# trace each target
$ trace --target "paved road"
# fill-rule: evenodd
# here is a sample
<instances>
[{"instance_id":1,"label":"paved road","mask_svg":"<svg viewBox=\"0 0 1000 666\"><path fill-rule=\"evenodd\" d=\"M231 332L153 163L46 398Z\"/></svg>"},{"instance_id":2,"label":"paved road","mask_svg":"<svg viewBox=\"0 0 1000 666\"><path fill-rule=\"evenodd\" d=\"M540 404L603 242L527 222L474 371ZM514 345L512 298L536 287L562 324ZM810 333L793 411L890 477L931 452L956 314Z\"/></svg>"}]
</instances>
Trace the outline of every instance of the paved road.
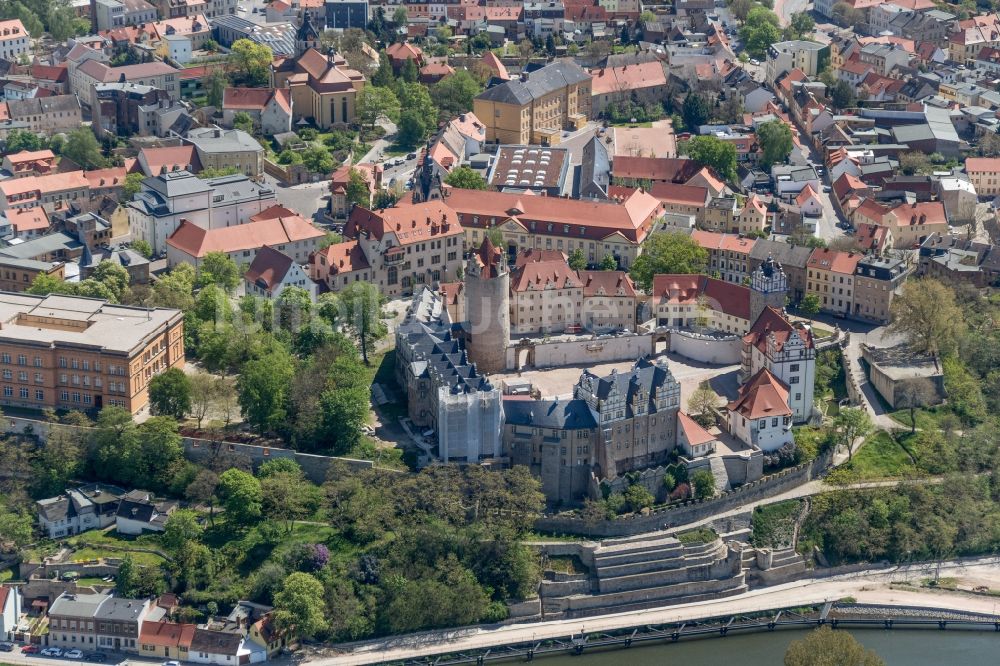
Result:
<instances>
[{"instance_id":1,"label":"paved road","mask_svg":"<svg viewBox=\"0 0 1000 666\"><path fill-rule=\"evenodd\" d=\"M792 14L800 13L811 9L811 3L807 0L775 0L774 11L777 15L781 26L783 27L789 25Z\"/></svg>"},{"instance_id":2,"label":"paved road","mask_svg":"<svg viewBox=\"0 0 1000 666\"><path fill-rule=\"evenodd\" d=\"M330 192L329 181L325 179L316 183L312 183L288 186L282 186L272 176L265 174L264 181L270 186L275 188L277 201L282 205L296 212L306 219L317 219L317 212L326 205L326 197Z\"/></svg>"},{"instance_id":3,"label":"paved road","mask_svg":"<svg viewBox=\"0 0 1000 666\"><path fill-rule=\"evenodd\" d=\"M861 603L907 606L996 614L996 600L991 597L955 593L910 591L889 588L889 583L921 579L944 571L949 576L995 579L1000 573L997 557L964 561L909 565L880 569L876 568L838 576L809 578L781 585L753 590L737 597L579 619L499 626L483 626L422 633L354 644L335 656L320 654L307 656L306 661L317 666L346 666L397 661L439 654L444 651L455 652L503 645L577 636L591 632L615 630L651 624L671 623L759 612L788 607L819 605L827 601L853 596Z\"/></svg>"}]
</instances>

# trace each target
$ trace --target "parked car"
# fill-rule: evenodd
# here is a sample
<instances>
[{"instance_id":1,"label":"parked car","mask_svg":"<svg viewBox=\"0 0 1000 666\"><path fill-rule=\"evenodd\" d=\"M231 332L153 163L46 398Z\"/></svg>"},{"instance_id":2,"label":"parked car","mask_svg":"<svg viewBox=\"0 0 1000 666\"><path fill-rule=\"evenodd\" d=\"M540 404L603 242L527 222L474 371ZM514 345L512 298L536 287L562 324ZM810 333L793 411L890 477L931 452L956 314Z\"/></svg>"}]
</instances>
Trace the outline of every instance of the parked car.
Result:
<instances>
[{"instance_id":1,"label":"parked car","mask_svg":"<svg viewBox=\"0 0 1000 666\"><path fill-rule=\"evenodd\" d=\"M760 65L760 61L752 58L752 59L748 60L751 65L758 66Z\"/></svg>"},{"instance_id":2,"label":"parked car","mask_svg":"<svg viewBox=\"0 0 1000 666\"><path fill-rule=\"evenodd\" d=\"M14 649L14 644L10 642L0 642L0 651L7 652L12 652Z\"/></svg>"},{"instance_id":3,"label":"parked car","mask_svg":"<svg viewBox=\"0 0 1000 666\"><path fill-rule=\"evenodd\" d=\"M84 655L84 660L88 661L100 663L104 663L107 659L107 655L101 652L95 652Z\"/></svg>"},{"instance_id":4,"label":"parked car","mask_svg":"<svg viewBox=\"0 0 1000 666\"><path fill-rule=\"evenodd\" d=\"M412 160L417 158L417 154L414 152L410 152L412 153L407 154L406 159L408 160Z\"/></svg>"},{"instance_id":5,"label":"parked car","mask_svg":"<svg viewBox=\"0 0 1000 666\"><path fill-rule=\"evenodd\" d=\"M83 652L78 649L71 649L62 656L67 659L71 659L76 660L83 658Z\"/></svg>"},{"instance_id":6,"label":"parked car","mask_svg":"<svg viewBox=\"0 0 1000 666\"><path fill-rule=\"evenodd\" d=\"M181 666L179 661L171 660L163 662L162 666Z\"/></svg>"},{"instance_id":7,"label":"parked car","mask_svg":"<svg viewBox=\"0 0 1000 666\"><path fill-rule=\"evenodd\" d=\"M41 648L38 645L30 644L24 646L21 651L25 654L36 654L40 652Z\"/></svg>"},{"instance_id":8,"label":"parked car","mask_svg":"<svg viewBox=\"0 0 1000 666\"><path fill-rule=\"evenodd\" d=\"M62 657L63 653L62 649L57 647L48 647L50 648L43 649L40 653L42 656L55 657Z\"/></svg>"}]
</instances>

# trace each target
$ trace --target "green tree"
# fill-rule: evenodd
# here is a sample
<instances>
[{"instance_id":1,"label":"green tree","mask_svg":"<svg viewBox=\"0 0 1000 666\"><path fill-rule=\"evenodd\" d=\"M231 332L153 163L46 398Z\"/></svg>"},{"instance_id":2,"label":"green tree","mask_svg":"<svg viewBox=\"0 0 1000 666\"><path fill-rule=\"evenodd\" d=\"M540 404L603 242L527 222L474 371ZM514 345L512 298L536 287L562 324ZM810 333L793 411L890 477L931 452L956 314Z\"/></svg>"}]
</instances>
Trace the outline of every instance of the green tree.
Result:
<instances>
[{"instance_id":1,"label":"green tree","mask_svg":"<svg viewBox=\"0 0 1000 666\"><path fill-rule=\"evenodd\" d=\"M399 6L393 11L392 22L397 28L406 26L408 23L408 15L405 7Z\"/></svg>"},{"instance_id":2,"label":"green tree","mask_svg":"<svg viewBox=\"0 0 1000 666\"><path fill-rule=\"evenodd\" d=\"M389 59L384 51L380 53L379 66L375 73L372 76L371 85L376 87L391 89L395 82L395 76Z\"/></svg>"},{"instance_id":3,"label":"green tree","mask_svg":"<svg viewBox=\"0 0 1000 666\"><path fill-rule=\"evenodd\" d=\"M333 172L335 165L333 158L329 151L325 147L313 145L302 151L301 155L304 166L314 173L327 175Z\"/></svg>"},{"instance_id":4,"label":"green tree","mask_svg":"<svg viewBox=\"0 0 1000 666\"><path fill-rule=\"evenodd\" d=\"M364 207L368 207L372 205L371 198L371 192L369 184L362 172L356 169L351 168L345 194L346 200L349 204L356 204Z\"/></svg>"},{"instance_id":5,"label":"green tree","mask_svg":"<svg viewBox=\"0 0 1000 666\"><path fill-rule=\"evenodd\" d=\"M933 166L927 154L915 151L903 153L899 157L899 165L901 172L905 175L927 174L932 172Z\"/></svg>"},{"instance_id":6,"label":"green tree","mask_svg":"<svg viewBox=\"0 0 1000 666\"><path fill-rule=\"evenodd\" d=\"M748 15L750 10L755 5L751 0L730 0L728 7L732 15L739 21L744 21Z\"/></svg>"},{"instance_id":7,"label":"green tree","mask_svg":"<svg viewBox=\"0 0 1000 666\"><path fill-rule=\"evenodd\" d=\"M197 285L203 288L210 285L216 285L229 294L233 293L239 284L242 276L239 268L236 263L228 254L218 251L207 252L202 260L198 269L197 278Z\"/></svg>"},{"instance_id":8,"label":"green tree","mask_svg":"<svg viewBox=\"0 0 1000 666\"><path fill-rule=\"evenodd\" d=\"M789 27L795 39L800 39L812 34L815 28L815 22L811 16L806 12L799 12L792 14Z\"/></svg>"},{"instance_id":9,"label":"green tree","mask_svg":"<svg viewBox=\"0 0 1000 666\"><path fill-rule=\"evenodd\" d=\"M736 180L736 150L734 144L712 136L706 135L704 136L696 136L681 145L683 150L691 159L702 165L713 168L725 181L732 182Z\"/></svg>"},{"instance_id":10,"label":"green tree","mask_svg":"<svg viewBox=\"0 0 1000 666\"><path fill-rule=\"evenodd\" d=\"M780 119L760 124L756 131L756 136L762 152L761 163L768 170L772 165L785 162L793 148L793 137L790 127Z\"/></svg>"},{"instance_id":11,"label":"green tree","mask_svg":"<svg viewBox=\"0 0 1000 666\"><path fill-rule=\"evenodd\" d=\"M856 105L856 95L854 87L844 80L838 80L831 90L831 100L835 108L841 110L851 108Z\"/></svg>"},{"instance_id":12,"label":"green tree","mask_svg":"<svg viewBox=\"0 0 1000 666\"><path fill-rule=\"evenodd\" d=\"M324 602L325 591L322 583L310 574L298 572L289 575L285 580L280 591L274 597L274 621L279 630L292 630L304 637L311 637L327 628L327 623Z\"/></svg>"},{"instance_id":13,"label":"green tree","mask_svg":"<svg viewBox=\"0 0 1000 666\"><path fill-rule=\"evenodd\" d=\"M603 258L600 264L600 270L605 271L613 271L618 269L618 261L612 253L607 253Z\"/></svg>"},{"instance_id":14,"label":"green tree","mask_svg":"<svg viewBox=\"0 0 1000 666\"><path fill-rule=\"evenodd\" d=\"M693 474L690 479L695 499L708 499L714 496L716 492L715 481L713 474L709 471L704 469L700 469Z\"/></svg>"},{"instance_id":15,"label":"green tree","mask_svg":"<svg viewBox=\"0 0 1000 666\"><path fill-rule=\"evenodd\" d=\"M297 151L285 148L278 156L278 162L283 165L300 164L303 162L301 154Z\"/></svg>"},{"instance_id":16,"label":"green tree","mask_svg":"<svg viewBox=\"0 0 1000 666\"><path fill-rule=\"evenodd\" d=\"M71 160L84 169L90 169L103 168L107 166L107 160L102 156L100 144L89 127L81 127L69 133L62 152L63 156Z\"/></svg>"},{"instance_id":17,"label":"green tree","mask_svg":"<svg viewBox=\"0 0 1000 666\"><path fill-rule=\"evenodd\" d=\"M201 469L190 483L185 490L185 498L192 502L202 503L209 507L209 519L211 524L214 525L214 511L215 505L218 500L216 493L219 482L219 476L214 472L207 469Z\"/></svg>"},{"instance_id":18,"label":"green tree","mask_svg":"<svg viewBox=\"0 0 1000 666\"><path fill-rule=\"evenodd\" d=\"M62 42L76 34L75 20L76 16L73 8L67 5L53 5L49 11L47 18L47 25L48 31L56 42Z\"/></svg>"},{"instance_id":19,"label":"green tree","mask_svg":"<svg viewBox=\"0 0 1000 666\"><path fill-rule=\"evenodd\" d=\"M43 138L31 131L22 129L12 129L7 136L5 146L7 154L25 151L36 151L45 148L45 141Z\"/></svg>"},{"instance_id":20,"label":"green tree","mask_svg":"<svg viewBox=\"0 0 1000 666\"><path fill-rule=\"evenodd\" d=\"M198 178L205 180L240 174L238 167L223 167L221 168L211 167L202 169L197 175Z\"/></svg>"},{"instance_id":21,"label":"green tree","mask_svg":"<svg viewBox=\"0 0 1000 666\"><path fill-rule=\"evenodd\" d=\"M356 337L360 345L363 362L367 365L372 348L377 341L386 335L387 329L381 318L381 295L378 289L374 284L366 282L354 282L338 294L338 301L341 307L342 324L348 328Z\"/></svg>"},{"instance_id":22,"label":"green tree","mask_svg":"<svg viewBox=\"0 0 1000 666\"><path fill-rule=\"evenodd\" d=\"M909 279L903 285L902 293L892 300L890 331L903 335L916 351L934 354L942 354L954 349L965 327L964 315L960 306L956 303L954 291L940 282L931 278Z\"/></svg>"},{"instance_id":23,"label":"green tree","mask_svg":"<svg viewBox=\"0 0 1000 666\"><path fill-rule=\"evenodd\" d=\"M689 397L687 407L689 412L696 415L696 420L704 427L709 427L714 424L714 418L712 411L718 403L719 398L717 394L711 387L708 381L704 381L698 387Z\"/></svg>"},{"instance_id":24,"label":"green tree","mask_svg":"<svg viewBox=\"0 0 1000 666\"><path fill-rule=\"evenodd\" d=\"M711 112L711 106L708 100L700 94L692 92L685 97L682 107L681 113L686 127L693 132L700 126L705 124L709 120Z\"/></svg>"},{"instance_id":25,"label":"green tree","mask_svg":"<svg viewBox=\"0 0 1000 666\"><path fill-rule=\"evenodd\" d=\"M768 47L772 44L781 40L782 34L778 17L773 11L761 6L755 6L750 10L744 23L740 30L740 34L746 50L751 56L758 58L765 57Z\"/></svg>"},{"instance_id":26,"label":"green tree","mask_svg":"<svg viewBox=\"0 0 1000 666\"><path fill-rule=\"evenodd\" d=\"M419 83L405 83L399 86L398 98L402 109L409 111L414 111L427 123L429 128L435 125L438 114L438 110L431 98L427 87Z\"/></svg>"},{"instance_id":27,"label":"green tree","mask_svg":"<svg viewBox=\"0 0 1000 666\"><path fill-rule=\"evenodd\" d=\"M149 260L153 254L152 246L146 241L142 239L139 239L131 241L130 246L133 250L137 252L142 256Z\"/></svg>"},{"instance_id":28,"label":"green tree","mask_svg":"<svg viewBox=\"0 0 1000 666\"><path fill-rule=\"evenodd\" d=\"M419 77L419 71L415 60L411 58L407 58L400 69L399 78L403 81L410 83L416 83Z\"/></svg>"},{"instance_id":29,"label":"green tree","mask_svg":"<svg viewBox=\"0 0 1000 666\"><path fill-rule=\"evenodd\" d=\"M471 168L466 166L460 166L453 169L445 179L446 184L459 189L482 190L487 190L487 184L483 176Z\"/></svg>"},{"instance_id":30,"label":"green tree","mask_svg":"<svg viewBox=\"0 0 1000 666\"><path fill-rule=\"evenodd\" d=\"M235 129L241 130L249 134L252 134L254 129L254 124L253 120L248 113L241 111L234 114L232 122Z\"/></svg>"},{"instance_id":31,"label":"green tree","mask_svg":"<svg viewBox=\"0 0 1000 666\"><path fill-rule=\"evenodd\" d=\"M633 264L630 274L639 286L648 292L651 288L653 276L660 274L688 274L705 272L708 260L708 252L684 232L658 232L650 235L642 245L642 253Z\"/></svg>"},{"instance_id":32,"label":"green tree","mask_svg":"<svg viewBox=\"0 0 1000 666\"><path fill-rule=\"evenodd\" d=\"M820 311L820 299L815 293L807 293L802 299L799 305L799 308L802 313L810 316L818 314Z\"/></svg>"},{"instance_id":33,"label":"green tree","mask_svg":"<svg viewBox=\"0 0 1000 666\"><path fill-rule=\"evenodd\" d=\"M218 397L220 379L208 373L198 372L189 376L191 407L190 412L197 422L197 428L201 430L203 422L214 405Z\"/></svg>"},{"instance_id":34,"label":"green tree","mask_svg":"<svg viewBox=\"0 0 1000 666\"><path fill-rule=\"evenodd\" d=\"M218 68L211 70L204 80L204 87L207 93L206 98L207 105L221 110L224 100L224 94L225 90L230 84L228 77L222 69Z\"/></svg>"},{"instance_id":35,"label":"green tree","mask_svg":"<svg viewBox=\"0 0 1000 666\"><path fill-rule=\"evenodd\" d=\"M258 521L262 514L262 489L258 479L246 472L234 468L226 471L220 476L217 491L219 497L225 509L227 521L237 526L247 527Z\"/></svg>"},{"instance_id":36,"label":"green tree","mask_svg":"<svg viewBox=\"0 0 1000 666\"><path fill-rule=\"evenodd\" d=\"M294 362L290 355L283 351L276 349L256 359L251 360L244 364L243 370L237 381L238 399L244 417L262 433L274 429L283 423L286 415L286 399L290 381L294 373ZM372 286L366 283L354 283Z\"/></svg>"},{"instance_id":37,"label":"green tree","mask_svg":"<svg viewBox=\"0 0 1000 666\"><path fill-rule=\"evenodd\" d=\"M321 504L322 498L318 487L305 479L300 468L293 471L282 471L266 475L260 479L262 492L262 508L265 515L272 519L284 521L288 533L292 532L294 521L305 519L314 514Z\"/></svg>"},{"instance_id":38,"label":"green tree","mask_svg":"<svg viewBox=\"0 0 1000 666\"><path fill-rule=\"evenodd\" d=\"M400 120L398 124L397 142L403 147L407 149L411 149L423 142L427 134L428 129L423 117L413 110L407 109L401 113Z\"/></svg>"},{"instance_id":39,"label":"green tree","mask_svg":"<svg viewBox=\"0 0 1000 666\"><path fill-rule=\"evenodd\" d=\"M161 543L168 549L175 552L180 550L188 541L196 541L200 539L204 530L198 521L198 513L190 509L178 509L169 515L164 527L164 532L161 538Z\"/></svg>"},{"instance_id":40,"label":"green tree","mask_svg":"<svg viewBox=\"0 0 1000 666\"><path fill-rule=\"evenodd\" d=\"M172 416L180 419L191 409L190 382L184 371L178 368L171 368L153 377L149 384L149 398L152 411L155 414Z\"/></svg>"},{"instance_id":41,"label":"green tree","mask_svg":"<svg viewBox=\"0 0 1000 666\"><path fill-rule=\"evenodd\" d=\"M148 419L137 427L137 443L132 461L129 481L131 485L157 490L162 490L167 488L182 459L183 453L182 439L178 431L177 421L170 417L156 416Z\"/></svg>"},{"instance_id":42,"label":"green tree","mask_svg":"<svg viewBox=\"0 0 1000 666\"><path fill-rule=\"evenodd\" d=\"M850 459L852 459L854 449L858 443L868 437L874 430L874 424L865 408L851 408L847 407L841 409L834 419L832 426L835 431L838 445L846 447Z\"/></svg>"},{"instance_id":43,"label":"green tree","mask_svg":"<svg viewBox=\"0 0 1000 666\"><path fill-rule=\"evenodd\" d=\"M45 440L40 443L32 462L32 488L35 496L50 497L64 492L71 480L78 474L82 455L78 435L62 429L53 429Z\"/></svg>"},{"instance_id":44,"label":"green tree","mask_svg":"<svg viewBox=\"0 0 1000 666\"><path fill-rule=\"evenodd\" d=\"M249 87L257 87L266 85L269 80L270 66L273 60L273 52L268 46L254 42L248 39L238 39L231 45L229 62L232 71L238 72Z\"/></svg>"},{"instance_id":45,"label":"green tree","mask_svg":"<svg viewBox=\"0 0 1000 666\"><path fill-rule=\"evenodd\" d=\"M873 651L867 650L847 631L835 631L826 625L812 631L803 638L792 642L787 649L784 658L784 666L884 666L885 662Z\"/></svg>"},{"instance_id":46,"label":"green tree","mask_svg":"<svg viewBox=\"0 0 1000 666\"><path fill-rule=\"evenodd\" d=\"M432 88L432 98L438 106L442 115L453 117L471 111L473 107L473 100L483 89L482 85L468 70L460 69L453 74L437 82Z\"/></svg>"},{"instance_id":47,"label":"green tree","mask_svg":"<svg viewBox=\"0 0 1000 666\"><path fill-rule=\"evenodd\" d=\"M650 508L655 501L655 498L646 487L638 483L631 485L624 493L627 509L632 512L637 512L644 508Z\"/></svg>"},{"instance_id":48,"label":"green tree","mask_svg":"<svg viewBox=\"0 0 1000 666\"><path fill-rule=\"evenodd\" d=\"M118 595L125 598L131 598L135 595L138 582L139 573L133 557L131 553L127 552L122 556L115 578L115 588Z\"/></svg>"},{"instance_id":49,"label":"green tree","mask_svg":"<svg viewBox=\"0 0 1000 666\"><path fill-rule=\"evenodd\" d=\"M578 271L586 269L588 263L585 255L582 249L576 248L570 254L568 258L568 264L572 270Z\"/></svg>"},{"instance_id":50,"label":"green tree","mask_svg":"<svg viewBox=\"0 0 1000 666\"><path fill-rule=\"evenodd\" d=\"M126 178L123 187L122 200L127 201L132 199L134 195L138 193L141 189L141 184L145 177L143 173L131 173L126 175ZM132 244L133 248L135 248L135 240Z\"/></svg>"},{"instance_id":51,"label":"green tree","mask_svg":"<svg viewBox=\"0 0 1000 666\"><path fill-rule=\"evenodd\" d=\"M118 263L104 260L100 262L93 272L90 278L104 285L111 292L113 301L119 303L124 302L128 293L129 288L130 278L128 271Z\"/></svg>"},{"instance_id":52,"label":"green tree","mask_svg":"<svg viewBox=\"0 0 1000 666\"><path fill-rule=\"evenodd\" d=\"M357 94L356 103L356 115L359 123L364 127L374 128L379 121L395 121L399 120L400 104L398 99L390 88L373 86L366 86Z\"/></svg>"}]
</instances>

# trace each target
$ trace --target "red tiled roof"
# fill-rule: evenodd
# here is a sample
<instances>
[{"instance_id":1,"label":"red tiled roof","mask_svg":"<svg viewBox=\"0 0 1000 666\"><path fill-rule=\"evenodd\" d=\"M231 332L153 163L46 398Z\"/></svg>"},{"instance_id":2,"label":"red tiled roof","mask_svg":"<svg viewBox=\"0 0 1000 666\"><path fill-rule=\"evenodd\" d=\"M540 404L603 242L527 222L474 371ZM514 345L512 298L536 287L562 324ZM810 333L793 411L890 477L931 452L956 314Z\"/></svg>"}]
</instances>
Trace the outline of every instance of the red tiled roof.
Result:
<instances>
[{"instance_id":1,"label":"red tiled roof","mask_svg":"<svg viewBox=\"0 0 1000 666\"><path fill-rule=\"evenodd\" d=\"M696 304L703 296L712 309L746 320L750 318L750 291L747 287L702 275L690 274L667 274L654 276L650 303L655 309L662 302L681 304Z\"/></svg>"},{"instance_id":2,"label":"red tiled roof","mask_svg":"<svg viewBox=\"0 0 1000 666\"><path fill-rule=\"evenodd\" d=\"M943 203L939 201L930 201L910 204L903 203L891 209L890 213L896 220L899 226L906 226L928 224L947 224L947 218Z\"/></svg>"},{"instance_id":3,"label":"red tiled roof","mask_svg":"<svg viewBox=\"0 0 1000 666\"><path fill-rule=\"evenodd\" d=\"M199 163L194 145L150 148L141 148L140 153L148 167L151 176L156 176L161 173L161 169L165 167L167 171L184 170L190 167L193 172L199 170Z\"/></svg>"},{"instance_id":4,"label":"red tiled roof","mask_svg":"<svg viewBox=\"0 0 1000 666\"><path fill-rule=\"evenodd\" d=\"M582 284L578 273L570 268L564 257L560 255L559 259L550 259L538 261L529 261L518 264L511 277L510 287L513 292L523 292L533 290L582 288Z\"/></svg>"},{"instance_id":5,"label":"red tiled roof","mask_svg":"<svg viewBox=\"0 0 1000 666\"><path fill-rule=\"evenodd\" d=\"M744 237L736 234L730 234L707 231L696 229L691 231L691 238L702 247L709 250L715 250L726 251L749 255L755 245L756 239Z\"/></svg>"},{"instance_id":6,"label":"red tiled roof","mask_svg":"<svg viewBox=\"0 0 1000 666\"><path fill-rule=\"evenodd\" d=\"M800 327L794 327L784 314L771 306L766 306L753 324L749 332L744 336L743 341L759 349L762 353L766 352L769 338L773 338L776 344L776 350L780 352L792 335L797 335L805 344L805 348L814 348L813 337L810 330L804 326Z\"/></svg>"},{"instance_id":7,"label":"red tiled roof","mask_svg":"<svg viewBox=\"0 0 1000 666\"><path fill-rule=\"evenodd\" d=\"M769 417L790 416L792 412L788 405L788 387L766 368L762 369L740 388L737 399L727 405L727 409L737 412L749 419L756 419Z\"/></svg>"},{"instance_id":8,"label":"red tiled roof","mask_svg":"<svg viewBox=\"0 0 1000 666\"><path fill-rule=\"evenodd\" d=\"M311 264L316 263L317 257L322 256L331 274L346 273L371 268L359 244L355 239L331 245L312 254L309 260Z\"/></svg>"},{"instance_id":9,"label":"red tiled roof","mask_svg":"<svg viewBox=\"0 0 1000 666\"><path fill-rule=\"evenodd\" d=\"M352 210L345 228L345 235L350 238L356 238L363 234L369 234L379 240L389 234L394 235L399 246L452 236L462 235L463 231L453 210L441 201L437 200L417 204L401 203L395 207L376 210L370 210L361 206L355 206Z\"/></svg>"},{"instance_id":10,"label":"red tiled roof","mask_svg":"<svg viewBox=\"0 0 1000 666\"><path fill-rule=\"evenodd\" d=\"M866 223L859 223L856 228L856 233L854 237L859 246L862 251L871 251L880 252L888 246L889 235L890 231L888 227Z\"/></svg>"},{"instance_id":11,"label":"red tiled roof","mask_svg":"<svg viewBox=\"0 0 1000 666\"><path fill-rule=\"evenodd\" d=\"M38 231L48 229L50 222L43 208L39 206L27 208L12 208L7 210L4 214L17 233L23 233L29 231Z\"/></svg>"},{"instance_id":12,"label":"red tiled roof","mask_svg":"<svg viewBox=\"0 0 1000 666\"><path fill-rule=\"evenodd\" d=\"M96 189L120 186L124 185L127 170L123 167L112 167L84 172L84 176L87 180L91 189Z\"/></svg>"},{"instance_id":13,"label":"red tiled roof","mask_svg":"<svg viewBox=\"0 0 1000 666\"><path fill-rule=\"evenodd\" d=\"M438 289L446 306L458 305L460 296L464 291L464 282L439 283L439 284Z\"/></svg>"},{"instance_id":14,"label":"red tiled roof","mask_svg":"<svg viewBox=\"0 0 1000 666\"><path fill-rule=\"evenodd\" d=\"M229 253L246 249L258 249L266 245L280 245L291 242L321 238L325 234L299 215L255 221L241 225L207 230L185 220L167 240L167 244L178 249L195 258L203 257L207 253L215 251Z\"/></svg>"},{"instance_id":15,"label":"red tiled roof","mask_svg":"<svg viewBox=\"0 0 1000 666\"><path fill-rule=\"evenodd\" d=\"M1000 158L975 158L971 157L966 159L965 168L967 173L1000 173Z\"/></svg>"},{"instance_id":16,"label":"red tiled roof","mask_svg":"<svg viewBox=\"0 0 1000 666\"><path fill-rule=\"evenodd\" d=\"M694 446L714 441L718 438L710 433L693 419L682 411L678 411L677 419L679 429L683 431L689 445Z\"/></svg>"},{"instance_id":17,"label":"red tiled roof","mask_svg":"<svg viewBox=\"0 0 1000 666\"><path fill-rule=\"evenodd\" d=\"M654 182L651 187L650 194L665 203L699 206L705 206L708 199L708 189L704 187L692 186L663 182Z\"/></svg>"},{"instance_id":18,"label":"red tiled roof","mask_svg":"<svg viewBox=\"0 0 1000 666\"><path fill-rule=\"evenodd\" d=\"M807 268L811 268L849 275L854 275L857 265L863 257L861 253L837 251L826 248L815 248L807 261Z\"/></svg>"},{"instance_id":19,"label":"red tiled roof","mask_svg":"<svg viewBox=\"0 0 1000 666\"><path fill-rule=\"evenodd\" d=\"M676 183L684 183L696 174L701 168L696 161L686 158L667 158L623 156L616 156L613 163L612 174L615 179L629 178L639 180L661 181Z\"/></svg>"},{"instance_id":20,"label":"red tiled roof","mask_svg":"<svg viewBox=\"0 0 1000 666\"><path fill-rule=\"evenodd\" d=\"M667 82L663 67L657 60L638 64L626 65L619 67L606 67L590 71L592 78L592 95L615 93L661 86L665 86Z\"/></svg>"},{"instance_id":21,"label":"red tiled roof","mask_svg":"<svg viewBox=\"0 0 1000 666\"><path fill-rule=\"evenodd\" d=\"M464 228L486 228L512 220L534 233L556 235L584 239L602 240L617 234L634 243L641 242L662 210L660 202L648 193L635 191L623 203L609 203L540 196L523 196L513 193L452 189L446 200L448 206L460 215L459 221Z\"/></svg>"},{"instance_id":22,"label":"red tiled roof","mask_svg":"<svg viewBox=\"0 0 1000 666\"><path fill-rule=\"evenodd\" d=\"M386 53L390 58L395 60L416 59L418 60L422 58L423 50L408 42L397 42L386 48Z\"/></svg>"},{"instance_id":23,"label":"red tiled roof","mask_svg":"<svg viewBox=\"0 0 1000 666\"><path fill-rule=\"evenodd\" d=\"M258 283L263 282L267 290L271 291L282 282L294 262L292 258L280 251L265 245L257 253L244 276L245 280L250 283Z\"/></svg>"},{"instance_id":24,"label":"red tiled roof","mask_svg":"<svg viewBox=\"0 0 1000 666\"><path fill-rule=\"evenodd\" d=\"M180 624L165 622L147 622L141 623L140 638L142 644L166 647L178 647L182 646L190 648L196 627L192 624Z\"/></svg>"},{"instance_id":25,"label":"red tiled roof","mask_svg":"<svg viewBox=\"0 0 1000 666\"><path fill-rule=\"evenodd\" d=\"M592 271L582 270L578 272L584 286L584 297L605 296L619 296L619 289L623 292L620 296L629 297L635 297L636 295L634 283L629 275L623 271Z\"/></svg>"},{"instance_id":26,"label":"red tiled roof","mask_svg":"<svg viewBox=\"0 0 1000 666\"><path fill-rule=\"evenodd\" d=\"M66 82L68 79L68 68L64 65L54 66L38 64L32 64L30 71L30 75L37 80L45 80L57 82Z\"/></svg>"}]
</instances>

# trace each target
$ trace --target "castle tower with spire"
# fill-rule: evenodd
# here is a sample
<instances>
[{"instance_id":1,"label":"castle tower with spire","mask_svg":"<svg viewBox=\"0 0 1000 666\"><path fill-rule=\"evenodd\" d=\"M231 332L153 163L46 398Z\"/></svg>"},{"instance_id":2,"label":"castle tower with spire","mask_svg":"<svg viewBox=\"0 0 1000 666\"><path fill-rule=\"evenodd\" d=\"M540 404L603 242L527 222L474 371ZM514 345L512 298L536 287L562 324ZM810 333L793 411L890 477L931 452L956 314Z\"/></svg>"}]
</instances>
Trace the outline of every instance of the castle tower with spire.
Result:
<instances>
[{"instance_id":1,"label":"castle tower with spire","mask_svg":"<svg viewBox=\"0 0 1000 666\"><path fill-rule=\"evenodd\" d=\"M296 34L296 56L300 56L306 51L312 48L318 48L320 43L319 34L312 22L309 12L304 10L302 17L302 22Z\"/></svg>"},{"instance_id":2,"label":"castle tower with spire","mask_svg":"<svg viewBox=\"0 0 1000 666\"><path fill-rule=\"evenodd\" d=\"M752 273L750 281L750 324L753 324L768 305L781 312L785 307L788 289L788 283L787 278L780 264L770 256Z\"/></svg>"},{"instance_id":3,"label":"castle tower with spire","mask_svg":"<svg viewBox=\"0 0 1000 666\"><path fill-rule=\"evenodd\" d=\"M492 373L503 372L506 368L506 352L510 339L509 291L510 287L509 269L503 251L495 246L487 236L478 250L469 257L465 273L466 320L466 345L470 359L481 373Z\"/></svg>"}]
</instances>

